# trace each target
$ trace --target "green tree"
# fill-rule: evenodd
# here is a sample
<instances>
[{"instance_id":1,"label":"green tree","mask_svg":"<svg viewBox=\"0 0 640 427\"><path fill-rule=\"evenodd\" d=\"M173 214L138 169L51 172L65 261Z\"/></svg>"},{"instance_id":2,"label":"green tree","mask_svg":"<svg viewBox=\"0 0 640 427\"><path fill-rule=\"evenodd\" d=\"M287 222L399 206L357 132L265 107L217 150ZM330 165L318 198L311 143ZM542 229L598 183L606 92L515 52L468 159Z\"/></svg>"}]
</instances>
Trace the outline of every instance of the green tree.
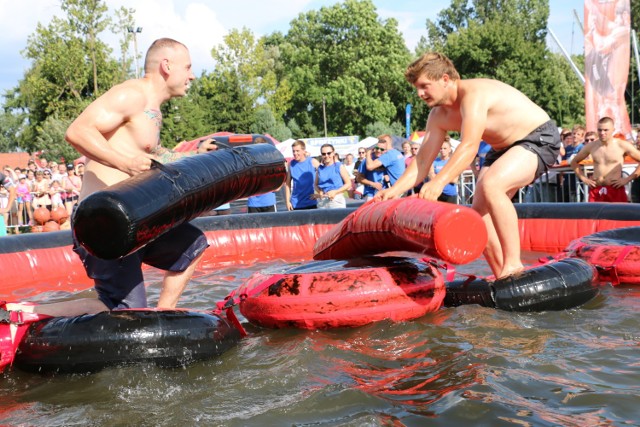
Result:
<instances>
[{"instance_id":1,"label":"green tree","mask_svg":"<svg viewBox=\"0 0 640 427\"><path fill-rule=\"evenodd\" d=\"M43 152L41 157L59 162L70 162L81 156L72 146L65 141L64 135L72 120L62 120L53 115L47 118L42 124L39 129L38 135L36 139L37 146L43 148Z\"/></svg>"},{"instance_id":2,"label":"green tree","mask_svg":"<svg viewBox=\"0 0 640 427\"><path fill-rule=\"evenodd\" d=\"M365 130L365 135L370 136L376 137L385 134L393 135L404 136L405 132L404 130L404 126L398 122L390 124L378 121L373 123L366 125Z\"/></svg>"},{"instance_id":3,"label":"green tree","mask_svg":"<svg viewBox=\"0 0 640 427\"><path fill-rule=\"evenodd\" d=\"M3 111L0 114L0 152L14 152L19 150L19 136L21 133L28 115L24 113L12 113L7 111Z\"/></svg>"},{"instance_id":4,"label":"green tree","mask_svg":"<svg viewBox=\"0 0 640 427\"><path fill-rule=\"evenodd\" d=\"M364 134L366 124L377 121L390 122L404 117L404 107L410 89L403 79L403 71L409 59L409 53L394 19L380 20L371 0L346 0L345 2L301 15L291 23L291 28L280 44L281 59L293 94L291 107L286 111L286 120L295 119L302 130L324 129L323 98L325 102L329 135ZM304 136L320 136L315 133Z\"/></svg>"},{"instance_id":5,"label":"green tree","mask_svg":"<svg viewBox=\"0 0 640 427\"><path fill-rule=\"evenodd\" d=\"M119 64L110 57L111 49L97 38L109 21L104 15L104 6L102 2L94 0L64 0L61 7L68 15L54 17L47 26L38 23L34 33L28 37L27 45L21 54L31 61L31 65L15 89L5 96L5 106L11 114L28 114L29 118L19 135L19 146L28 151L36 151L41 148L37 144L47 118L52 115L60 120L69 120L75 117L99 94L119 81Z\"/></svg>"},{"instance_id":6,"label":"green tree","mask_svg":"<svg viewBox=\"0 0 640 427\"><path fill-rule=\"evenodd\" d=\"M483 25L496 20L502 21L506 24L516 25L520 29L523 39L530 41L544 42L546 35L546 30L549 11L548 0L473 0L470 5L468 0L452 0L450 6L439 12L435 21L427 20L426 24L428 36L428 42L423 39L420 45L423 49L427 46L432 49L439 50L444 47L450 34L457 33L469 28L473 24Z\"/></svg>"},{"instance_id":7,"label":"green tree","mask_svg":"<svg viewBox=\"0 0 640 427\"><path fill-rule=\"evenodd\" d=\"M77 36L84 39L85 46L88 54L92 72L93 82L93 94L95 98L100 95L98 81L98 68L99 62L104 62L104 54L111 50L98 40L98 35L101 33L110 25L111 21L109 17L105 15L108 9L102 0L62 0L61 9L68 14L68 20L72 30Z\"/></svg>"},{"instance_id":8,"label":"green tree","mask_svg":"<svg viewBox=\"0 0 640 427\"><path fill-rule=\"evenodd\" d=\"M268 105L264 105L257 108L254 116L254 120L249 129L250 133L265 134L269 134L279 141L282 141L291 138L292 133L283 122L277 121Z\"/></svg>"},{"instance_id":9,"label":"green tree","mask_svg":"<svg viewBox=\"0 0 640 427\"><path fill-rule=\"evenodd\" d=\"M110 26L110 30L115 34L120 36L119 43L121 54L120 62L121 68L120 80L125 80L134 76L130 71L133 59L134 62L137 58L128 56L129 49L133 36L129 31L129 29L135 26L134 14L135 10L131 8L126 8L122 6L115 11L115 19Z\"/></svg>"},{"instance_id":10,"label":"green tree","mask_svg":"<svg viewBox=\"0 0 640 427\"><path fill-rule=\"evenodd\" d=\"M209 73L203 73L201 77L195 80L186 97L171 100L162 106L163 120L163 127L161 133L161 141L164 147L172 148L177 142L220 131L226 131L236 133L248 133L250 127L254 120L254 113L253 100L242 86L236 73L232 71L224 72L217 69Z\"/></svg>"},{"instance_id":11,"label":"green tree","mask_svg":"<svg viewBox=\"0 0 640 427\"><path fill-rule=\"evenodd\" d=\"M185 140L189 140L212 133L206 122L206 105L204 98L199 94L198 85L197 79L193 84L187 96L180 98L175 98L165 103L160 107L163 115L163 123L161 131L161 141L162 145L168 148L172 148L179 142Z\"/></svg>"},{"instance_id":12,"label":"green tree","mask_svg":"<svg viewBox=\"0 0 640 427\"><path fill-rule=\"evenodd\" d=\"M262 103L268 104L275 117L281 117L290 104L290 100L293 95L290 87L283 73L277 71L283 67L280 61L280 53L279 46L274 43L274 38L264 38L256 39L250 30L244 28L241 30L233 29L224 38L224 43L212 48L212 56L216 62L216 73L224 75L235 74L242 87L255 106Z\"/></svg>"},{"instance_id":13,"label":"green tree","mask_svg":"<svg viewBox=\"0 0 640 427\"><path fill-rule=\"evenodd\" d=\"M548 2L544 0L474 0L470 6L466 1L454 0L449 8L442 10L435 22L427 21L428 43L423 41L420 47L440 50L451 59L463 78L489 77L503 81L519 89L547 111L556 122L571 124L584 121L584 90L581 83L571 71L565 59L550 52L545 43L548 14ZM420 120L426 119L426 111L419 109L414 117Z\"/></svg>"}]
</instances>

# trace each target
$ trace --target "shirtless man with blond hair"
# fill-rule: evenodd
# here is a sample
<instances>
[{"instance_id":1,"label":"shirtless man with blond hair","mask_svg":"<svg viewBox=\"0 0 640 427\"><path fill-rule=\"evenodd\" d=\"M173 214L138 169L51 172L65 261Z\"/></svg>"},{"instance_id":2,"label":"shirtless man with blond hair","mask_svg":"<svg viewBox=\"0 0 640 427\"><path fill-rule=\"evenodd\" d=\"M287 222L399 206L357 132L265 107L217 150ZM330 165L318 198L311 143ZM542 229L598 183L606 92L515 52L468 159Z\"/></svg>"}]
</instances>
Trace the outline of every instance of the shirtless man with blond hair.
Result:
<instances>
[{"instance_id":1,"label":"shirtless man with blond hair","mask_svg":"<svg viewBox=\"0 0 640 427\"><path fill-rule=\"evenodd\" d=\"M448 131L460 131L461 140L450 160L434 178L422 186L418 197L434 201L440 196L446 184L454 181L474 161L481 139L492 147L479 174L472 207L482 216L488 232L488 242L484 256L497 279L519 272L524 268L520 255L520 245L517 214L511 199L520 188L531 183L554 163L559 153L560 139L557 128L544 111L518 90L502 82L489 79L461 79L452 62L442 54L431 52L425 54L409 65L405 73L406 79L416 87L419 96L431 110L427 121L424 139L416 158L393 186L378 193L374 200L385 200L397 197L424 181L442 145Z\"/></svg>"},{"instance_id":2,"label":"shirtless man with blond hair","mask_svg":"<svg viewBox=\"0 0 640 427\"><path fill-rule=\"evenodd\" d=\"M80 202L89 195L151 168L152 160L166 162L185 156L160 146L160 132L162 123L161 104L172 98L184 96L194 78L190 55L186 46L172 39L164 38L155 41L146 54L143 78L129 80L115 86L91 103L68 128L65 139L89 160L86 165L80 197ZM147 306L145 285L140 264L144 262L166 271L158 303L158 308L175 308L180 297L208 244L203 233L192 225L185 223L166 233L136 252L116 260L103 260L89 254L74 239L74 250L81 258L89 277L94 279L97 297L35 306L36 312L53 316L73 316L88 313L95 313L116 308L138 308ZM215 149L214 141L208 140L198 148L198 153ZM6 309L34 310L33 308L9 304Z\"/></svg>"},{"instance_id":3,"label":"shirtless man with blond hair","mask_svg":"<svg viewBox=\"0 0 640 427\"><path fill-rule=\"evenodd\" d=\"M625 154L640 162L640 153L631 142L614 137L614 121L609 117L603 117L598 122L598 139L589 143L580 150L572 160L570 165L580 180L589 186L589 202L628 202L628 197L625 190L625 186L636 178L640 176L640 164L631 175L623 178L622 173ZM579 163L586 159L590 154L593 161L593 173L591 177L586 176Z\"/></svg>"}]
</instances>

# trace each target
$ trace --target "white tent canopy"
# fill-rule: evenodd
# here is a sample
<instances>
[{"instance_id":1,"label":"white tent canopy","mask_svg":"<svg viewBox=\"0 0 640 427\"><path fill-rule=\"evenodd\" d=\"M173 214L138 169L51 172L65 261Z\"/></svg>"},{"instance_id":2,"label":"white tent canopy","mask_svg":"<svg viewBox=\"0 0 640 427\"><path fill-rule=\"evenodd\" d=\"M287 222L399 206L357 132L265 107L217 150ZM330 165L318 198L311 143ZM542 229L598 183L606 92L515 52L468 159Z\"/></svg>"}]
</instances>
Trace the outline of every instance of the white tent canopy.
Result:
<instances>
[{"instance_id":1,"label":"white tent canopy","mask_svg":"<svg viewBox=\"0 0 640 427\"><path fill-rule=\"evenodd\" d=\"M357 158L358 149L362 147L369 148L376 144L378 140L376 137L368 137L354 144L338 146L336 150L341 157L341 158L348 154L352 154ZM292 150L292 145L295 139L288 139L276 145L276 148L282 153L285 158L289 159L293 157ZM320 155L320 146L307 144L307 150L311 156L315 157ZM457 147L460 141L452 138L450 140L453 150Z\"/></svg>"}]
</instances>

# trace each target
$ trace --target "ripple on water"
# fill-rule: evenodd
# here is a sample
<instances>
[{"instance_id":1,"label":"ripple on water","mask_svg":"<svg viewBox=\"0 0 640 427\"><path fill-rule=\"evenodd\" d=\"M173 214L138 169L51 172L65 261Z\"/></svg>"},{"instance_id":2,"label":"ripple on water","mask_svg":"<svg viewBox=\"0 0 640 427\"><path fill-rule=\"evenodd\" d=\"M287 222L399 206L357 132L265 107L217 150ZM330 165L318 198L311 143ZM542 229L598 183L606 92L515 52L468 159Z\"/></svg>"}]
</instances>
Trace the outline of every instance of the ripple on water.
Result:
<instances>
[{"instance_id":1,"label":"ripple on water","mask_svg":"<svg viewBox=\"0 0 640 427\"><path fill-rule=\"evenodd\" d=\"M638 359L640 287L604 285L601 295L581 308L559 312L511 313L475 306L442 309L415 321L398 323L383 322L359 328L322 331L267 330L245 324L250 333L239 345L218 358L179 369L162 369L150 366L109 369L93 375L44 377L14 371L4 374L0 384L0 425L197 425L230 426L312 425L351 426L412 425L471 426L483 425L582 426L638 424L640 371ZM208 310L257 270L284 262L278 260L247 266L199 270L183 297L182 306ZM162 274L154 269L146 272L150 302L157 300ZM470 272L486 270L486 265L473 263L460 269ZM67 294L49 294L43 300L64 299Z\"/></svg>"}]
</instances>

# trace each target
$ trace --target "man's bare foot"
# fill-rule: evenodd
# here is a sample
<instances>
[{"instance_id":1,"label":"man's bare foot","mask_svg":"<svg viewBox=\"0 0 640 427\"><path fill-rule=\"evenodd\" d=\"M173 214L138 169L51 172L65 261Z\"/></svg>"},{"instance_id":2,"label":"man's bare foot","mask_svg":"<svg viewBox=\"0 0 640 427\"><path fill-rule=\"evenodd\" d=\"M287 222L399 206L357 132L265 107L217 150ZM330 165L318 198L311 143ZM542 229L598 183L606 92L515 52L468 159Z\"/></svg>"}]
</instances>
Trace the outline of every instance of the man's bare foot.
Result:
<instances>
[{"instance_id":1,"label":"man's bare foot","mask_svg":"<svg viewBox=\"0 0 640 427\"><path fill-rule=\"evenodd\" d=\"M504 268L500 274L496 277L497 279L501 279L518 273L524 270L524 265L519 265L521 266L513 266L508 268Z\"/></svg>"}]
</instances>

